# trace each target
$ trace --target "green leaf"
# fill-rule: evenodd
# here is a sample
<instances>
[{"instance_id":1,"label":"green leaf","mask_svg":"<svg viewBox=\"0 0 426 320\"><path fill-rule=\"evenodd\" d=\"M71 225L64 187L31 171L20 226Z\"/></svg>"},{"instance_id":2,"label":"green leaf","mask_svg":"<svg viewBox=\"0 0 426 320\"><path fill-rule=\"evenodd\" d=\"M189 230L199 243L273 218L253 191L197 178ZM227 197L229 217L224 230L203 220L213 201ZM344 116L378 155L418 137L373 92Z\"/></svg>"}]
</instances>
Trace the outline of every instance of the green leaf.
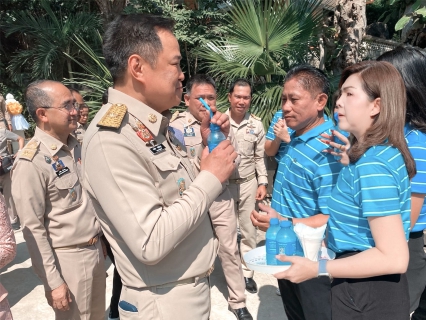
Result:
<instances>
[{"instance_id":1,"label":"green leaf","mask_svg":"<svg viewBox=\"0 0 426 320\"><path fill-rule=\"evenodd\" d=\"M397 31L401 30L407 25L411 18L410 16L404 16L396 23L395 27L395 31Z\"/></svg>"},{"instance_id":2,"label":"green leaf","mask_svg":"<svg viewBox=\"0 0 426 320\"><path fill-rule=\"evenodd\" d=\"M422 7L424 8L421 8L415 11L416 14L421 15L425 17L426 17L426 7Z\"/></svg>"}]
</instances>

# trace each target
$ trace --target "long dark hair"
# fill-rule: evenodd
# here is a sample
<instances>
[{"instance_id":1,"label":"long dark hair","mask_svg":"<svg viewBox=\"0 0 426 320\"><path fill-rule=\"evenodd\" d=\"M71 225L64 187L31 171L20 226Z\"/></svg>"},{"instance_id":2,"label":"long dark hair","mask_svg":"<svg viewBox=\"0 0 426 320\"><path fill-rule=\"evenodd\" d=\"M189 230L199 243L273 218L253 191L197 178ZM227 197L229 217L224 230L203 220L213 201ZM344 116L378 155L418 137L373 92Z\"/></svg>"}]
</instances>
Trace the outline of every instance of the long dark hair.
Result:
<instances>
[{"instance_id":1,"label":"long dark hair","mask_svg":"<svg viewBox=\"0 0 426 320\"><path fill-rule=\"evenodd\" d=\"M407 169L409 177L412 178L416 173L415 164L407 145L404 135L404 131L406 108L406 96L404 83L402 78L398 71L389 62L368 61L364 61L348 67L343 71L339 85L340 90L343 84L351 75L356 74L360 77L364 92L368 95L370 102L380 97L380 112L374 118L371 127L367 129L362 144L354 137L352 139L352 146L348 153L351 163L356 162L370 147L385 143L393 146L399 149L404 159Z\"/></svg>"},{"instance_id":2,"label":"long dark hair","mask_svg":"<svg viewBox=\"0 0 426 320\"><path fill-rule=\"evenodd\" d=\"M377 60L380 61L386 61L390 63L398 70L402 77L406 88L407 98L407 109L405 118L406 122L411 124L416 129L425 133L426 133L426 53L421 51L421 50L408 45L402 45L381 55Z\"/></svg>"}]
</instances>

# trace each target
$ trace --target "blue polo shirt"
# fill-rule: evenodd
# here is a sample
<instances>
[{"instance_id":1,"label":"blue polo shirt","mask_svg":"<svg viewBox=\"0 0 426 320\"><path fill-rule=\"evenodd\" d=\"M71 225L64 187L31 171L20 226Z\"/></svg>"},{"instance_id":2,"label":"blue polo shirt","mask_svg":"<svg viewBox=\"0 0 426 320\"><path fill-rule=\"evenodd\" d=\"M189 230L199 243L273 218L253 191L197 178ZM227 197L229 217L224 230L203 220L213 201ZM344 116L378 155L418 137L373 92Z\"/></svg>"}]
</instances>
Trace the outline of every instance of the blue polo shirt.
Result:
<instances>
[{"instance_id":1,"label":"blue polo shirt","mask_svg":"<svg viewBox=\"0 0 426 320\"><path fill-rule=\"evenodd\" d=\"M404 129L406 142L413 157L416 164L417 174L411 179L411 193L426 194L426 134L414 128L408 124L406 124ZM422 208L418 219L416 223L411 231L414 232L423 231L426 227L426 201Z\"/></svg>"},{"instance_id":2,"label":"blue polo shirt","mask_svg":"<svg viewBox=\"0 0 426 320\"><path fill-rule=\"evenodd\" d=\"M411 202L411 195L410 182L403 157L397 148L384 145L370 147L356 163L352 163L342 169L339 175L337 183L331 194L328 204L330 217L328 223L328 247L335 252L354 251L363 251L375 246L367 218L401 214L404 229L407 240L409 235Z\"/></svg>"},{"instance_id":3,"label":"blue polo shirt","mask_svg":"<svg viewBox=\"0 0 426 320\"><path fill-rule=\"evenodd\" d=\"M274 184L271 206L280 214L287 217L304 218L312 216L319 213L328 214L328 209L327 204L331 191L335 184L342 165L334 159L333 155L321 151L329 147L319 140L321 133L331 134L331 130L333 127L333 121L327 121L322 124L317 126L300 136L296 136L294 131L291 135L291 140L288 144L284 143L285 147L279 161L276 177Z\"/></svg>"}]
</instances>

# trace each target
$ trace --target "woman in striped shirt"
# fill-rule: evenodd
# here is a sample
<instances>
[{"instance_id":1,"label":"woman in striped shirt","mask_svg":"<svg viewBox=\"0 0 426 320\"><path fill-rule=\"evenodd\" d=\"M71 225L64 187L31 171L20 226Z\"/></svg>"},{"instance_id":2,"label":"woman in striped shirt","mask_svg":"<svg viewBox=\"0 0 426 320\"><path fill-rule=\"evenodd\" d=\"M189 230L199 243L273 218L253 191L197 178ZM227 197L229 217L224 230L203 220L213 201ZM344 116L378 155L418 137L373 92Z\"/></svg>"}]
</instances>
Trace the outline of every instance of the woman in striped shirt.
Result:
<instances>
[{"instance_id":1,"label":"woman in striped shirt","mask_svg":"<svg viewBox=\"0 0 426 320\"><path fill-rule=\"evenodd\" d=\"M409 249L409 265L406 273L409 287L410 305L410 313L415 311L411 320L426 319L426 255L424 251L423 231L426 229L426 207L425 203L426 187L426 76L426 53L416 48L407 45L403 45L380 56L377 60L390 62L400 73L404 81L407 93L407 110L405 118L406 123L404 128L405 136L409 149L415 161L416 165L417 173L411 181L411 225L408 245Z\"/></svg>"},{"instance_id":2,"label":"woman in striped shirt","mask_svg":"<svg viewBox=\"0 0 426 320\"><path fill-rule=\"evenodd\" d=\"M333 277L332 288L332 319L357 319L392 320L409 319L409 305L407 280L405 276L408 263L408 249L407 242L410 225L410 180L415 174L415 164L406 144L403 131L405 122L406 98L404 83L398 71L390 64L385 62L365 61L349 67L344 70L339 84L340 96L337 102L340 129L351 133L351 148L348 152L350 164L342 169L335 187L328 202L330 217L328 223L328 247L336 252L338 259L331 261L321 260L316 263L305 258L280 256L280 260L292 262L292 267L276 276L295 282L301 282L317 276L326 276Z\"/></svg>"}]
</instances>

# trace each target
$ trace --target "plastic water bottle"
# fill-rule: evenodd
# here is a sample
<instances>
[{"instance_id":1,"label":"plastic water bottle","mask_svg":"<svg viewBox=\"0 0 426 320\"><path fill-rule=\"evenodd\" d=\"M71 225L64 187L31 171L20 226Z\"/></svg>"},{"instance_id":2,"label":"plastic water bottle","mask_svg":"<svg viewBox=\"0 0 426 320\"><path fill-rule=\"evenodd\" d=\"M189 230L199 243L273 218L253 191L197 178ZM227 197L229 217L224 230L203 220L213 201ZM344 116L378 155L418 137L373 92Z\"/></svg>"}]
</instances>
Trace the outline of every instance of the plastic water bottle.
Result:
<instances>
[{"instance_id":1,"label":"plastic water bottle","mask_svg":"<svg viewBox=\"0 0 426 320\"><path fill-rule=\"evenodd\" d=\"M349 135L346 131L343 131L339 129L338 124L339 121L338 114L336 111L334 114L334 118L336 125L333 129L336 131L337 131L346 137L350 136ZM336 136L334 134L334 142L345 146L347 144L342 141ZM340 151L340 149L336 148L334 148L334 151L339 153ZM341 157L339 156L334 156L336 160L340 160Z\"/></svg>"},{"instance_id":2,"label":"plastic water bottle","mask_svg":"<svg viewBox=\"0 0 426 320\"><path fill-rule=\"evenodd\" d=\"M298 239L292 227L292 223L287 220L279 222L281 228L277 235L276 239L278 248L278 254L286 255L289 256L293 256L297 254L297 243ZM289 265L289 262L284 262L277 260L277 265Z\"/></svg>"},{"instance_id":3,"label":"plastic water bottle","mask_svg":"<svg viewBox=\"0 0 426 320\"><path fill-rule=\"evenodd\" d=\"M277 265L277 259L274 257L277 255L278 251L276 239L278 233L280 229L279 222L278 218L271 218L270 221L270 226L267 231L265 236L266 238L266 259L267 265Z\"/></svg>"},{"instance_id":4,"label":"plastic water bottle","mask_svg":"<svg viewBox=\"0 0 426 320\"><path fill-rule=\"evenodd\" d=\"M212 123L211 122L210 127L211 132L207 139L208 149L209 147L209 152L212 152L213 150L218 144L226 139L225 135L220 131L220 127L217 125Z\"/></svg>"}]
</instances>

